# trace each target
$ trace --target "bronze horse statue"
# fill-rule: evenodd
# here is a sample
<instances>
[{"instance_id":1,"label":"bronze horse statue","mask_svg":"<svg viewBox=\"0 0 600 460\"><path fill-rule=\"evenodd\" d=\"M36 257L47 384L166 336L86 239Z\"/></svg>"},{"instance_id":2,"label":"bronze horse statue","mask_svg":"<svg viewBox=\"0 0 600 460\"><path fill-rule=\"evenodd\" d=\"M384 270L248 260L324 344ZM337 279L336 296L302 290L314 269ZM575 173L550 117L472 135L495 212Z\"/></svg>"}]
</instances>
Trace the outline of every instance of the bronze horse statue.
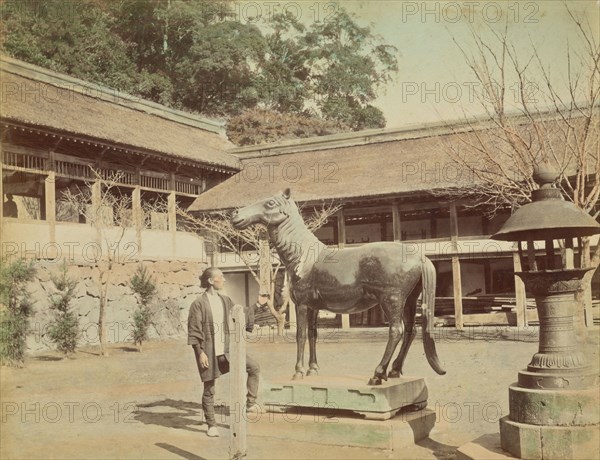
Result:
<instances>
[{"instance_id":1,"label":"bronze horse statue","mask_svg":"<svg viewBox=\"0 0 600 460\"><path fill-rule=\"evenodd\" d=\"M432 368L439 374L446 374L439 362L431 332L433 327L436 275L434 266L430 260L407 252L404 244L391 242L368 243L358 247L341 249L329 248L318 240L306 226L295 203L290 197L290 189L235 211L230 219L236 229L243 229L254 224L263 224L267 227L270 238L289 274L291 298L296 305L297 319L297 360L294 379L302 378L304 374L304 350L308 331L310 356L308 375L317 374L319 368L316 355L317 321L319 310L324 309L337 314L358 313L380 305L389 321L389 336L385 352L368 384L373 385L381 384L382 379L399 377L408 351L415 334L413 330L418 296L423 292L422 309L423 342L427 359ZM401 339L402 343L398 357L394 360L391 371L386 374L386 370Z\"/></svg>"}]
</instances>

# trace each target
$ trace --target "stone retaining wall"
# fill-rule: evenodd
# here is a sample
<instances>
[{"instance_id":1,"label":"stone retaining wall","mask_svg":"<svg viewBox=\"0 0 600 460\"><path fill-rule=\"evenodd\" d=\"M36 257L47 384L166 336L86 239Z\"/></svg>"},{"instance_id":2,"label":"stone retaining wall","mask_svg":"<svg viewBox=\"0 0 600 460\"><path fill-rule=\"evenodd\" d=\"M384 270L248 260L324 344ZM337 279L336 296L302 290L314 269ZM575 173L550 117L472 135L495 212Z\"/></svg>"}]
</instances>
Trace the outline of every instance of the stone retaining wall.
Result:
<instances>
[{"instance_id":1,"label":"stone retaining wall","mask_svg":"<svg viewBox=\"0 0 600 460\"><path fill-rule=\"evenodd\" d=\"M206 263L184 261L143 261L145 266L157 285L158 293L151 306L154 312L153 323L149 329L149 339L184 338L187 333L187 317L190 305L202 291L199 285L199 276L206 267ZM110 276L107 294L108 300L105 319L106 343L131 342L131 330L132 316L139 303L128 284L137 267L137 262L115 264ZM52 293L56 292L51 278L52 274L59 275L62 264L54 262L39 261L35 263L36 271L36 279L28 285L28 290L32 294L34 311L30 324L31 331L27 338L28 352L32 352L55 348L46 335L48 326L55 314L49 307L49 298ZM75 297L71 304L78 317L80 329L79 346L94 345L98 344L98 332L99 290L96 282L98 270L87 265L69 265L68 275L78 280Z\"/></svg>"}]
</instances>

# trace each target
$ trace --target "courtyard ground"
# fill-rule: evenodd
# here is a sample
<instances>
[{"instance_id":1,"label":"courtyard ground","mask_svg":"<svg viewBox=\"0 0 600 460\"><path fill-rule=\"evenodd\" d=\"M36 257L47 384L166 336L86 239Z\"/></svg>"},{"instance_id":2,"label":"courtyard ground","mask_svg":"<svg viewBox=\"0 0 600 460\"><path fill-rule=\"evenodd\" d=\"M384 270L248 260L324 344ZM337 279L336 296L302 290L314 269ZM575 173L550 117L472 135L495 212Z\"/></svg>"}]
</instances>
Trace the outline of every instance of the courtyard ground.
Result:
<instances>
[{"instance_id":1,"label":"courtyard ground","mask_svg":"<svg viewBox=\"0 0 600 460\"><path fill-rule=\"evenodd\" d=\"M0 459L201 459L228 458L227 418L221 415L221 438L207 438L200 403L201 387L191 347L180 341L148 342L140 354L127 343L111 344L109 357L99 357L97 348L92 347L79 350L73 358L59 359L56 352L45 352L29 357L23 369L1 368L0 383L1 387ZM347 447L319 444L309 439L294 441L278 438L278 423L273 422L272 436L254 436L252 424L248 426L248 459L378 459L395 458L418 459L460 459L457 447L482 435L499 432L498 419L508 413L508 385L516 380L518 370L524 368L537 348L538 329L534 327L523 329L489 326L467 328L462 333L450 328L436 328L437 352L448 374L438 376L427 364L419 336L414 342L404 367L408 375L425 377L429 390L429 408L436 412L436 424L429 438L396 451L377 448ZM331 329L320 331L318 353L321 375L363 375L367 382L383 352L387 335L386 329L356 329L345 331ZM294 337L276 338L265 335L248 343L248 351L260 362L263 381L285 375L292 376L295 359ZM598 366L599 328L591 329L585 345L592 365ZM229 379L224 376L217 384L217 402L226 402Z\"/></svg>"}]
</instances>

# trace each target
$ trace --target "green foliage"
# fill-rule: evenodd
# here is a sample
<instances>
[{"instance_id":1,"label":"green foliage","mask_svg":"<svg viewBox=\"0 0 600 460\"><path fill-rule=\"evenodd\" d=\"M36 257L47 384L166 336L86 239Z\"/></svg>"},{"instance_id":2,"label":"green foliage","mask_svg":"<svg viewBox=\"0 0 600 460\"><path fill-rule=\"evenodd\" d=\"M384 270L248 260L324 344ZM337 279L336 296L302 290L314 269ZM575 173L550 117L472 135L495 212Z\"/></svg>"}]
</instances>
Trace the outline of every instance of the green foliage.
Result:
<instances>
[{"instance_id":1,"label":"green foliage","mask_svg":"<svg viewBox=\"0 0 600 460\"><path fill-rule=\"evenodd\" d=\"M182 106L208 115L229 115L239 113L242 109L255 106L260 100L259 88L254 83L255 70L259 65L266 48L266 44L260 30L254 25L235 22L224 22L201 27L194 31L194 43L189 49L187 54L177 63L173 77L174 86L176 87L175 98Z\"/></svg>"},{"instance_id":2,"label":"green foliage","mask_svg":"<svg viewBox=\"0 0 600 460\"><path fill-rule=\"evenodd\" d=\"M304 114L299 115L293 114L283 114L272 110L254 109L246 111L240 115L230 119L227 125L227 134L230 140L238 145L255 145L285 139L305 138L315 136L320 136L348 131L348 127L335 120L325 120Z\"/></svg>"},{"instance_id":3,"label":"green foliage","mask_svg":"<svg viewBox=\"0 0 600 460\"><path fill-rule=\"evenodd\" d=\"M89 81L132 93L136 91L136 83L139 78L135 64L129 56L129 45L111 31L115 20L94 1L68 2L61 0L47 0L43 2L4 2L2 8L4 40L2 49L12 56L37 65L74 76Z\"/></svg>"},{"instance_id":4,"label":"green foliage","mask_svg":"<svg viewBox=\"0 0 600 460\"><path fill-rule=\"evenodd\" d=\"M106 0L83 0L79 2L48 1L44 2L7 2L3 4L3 50L14 57L155 101L165 105L206 115L232 118L254 109L301 116L334 121L347 130L384 127L386 123L382 112L371 105L379 92L398 70L395 47L387 45L367 27L361 27L353 16L340 6L325 20L313 22L309 27L296 20L292 14L276 14L264 19L260 25L241 21L233 12L233 2L216 2L208 0L174 0L166 1L124 0L117 2ZM274 126L264 139L273 140L278 128Z\"/></svg>"},{"instance_id":5,"label":"green foliage","mask_svg":"<svg viewBox=\"0 0 600 460\"><path fill-rule=\"evenodd\" d=\"M132 332L134 343L141 346L143 342L148 339L147 332L152 320L152 313L150 307L150 303L152 299L156 294L157 290L155 282L144 266L140 264L131 278L129 284L130 287L138 297L139 301L138 309L133 313L133 330Z\"/></svg>"},{"instance_id":6,"label":"green foliage","mask_svg":"<svg viewBox=\"0 0 600 460\"><path fill-rule=\"evenodd\" d=\"M136 345L142 345L142 343L148 339L147 331L151 323L152 315L148 307L141 307L133 313L133 330L132 334L133 340Z\"/></svg>"},{"instance_id":7,"label":"green foliage","mask_svg":"<svg viewBox=\"0 0 600 460\"><path fill-rule=\"evenodd\" d=\"M29 318L32 312L32 299L26 288L26 284L34 279L35 269L32 262L27 263L21 259L11 262L3 259L0 263L0 362L4 364L19 366L23 364L26 345L26 337L29 326Z\"/></svg>"},{"instance_id":8,"label":"green foliage","mask_svg":"<svg viewBox=\"0 0 600 460\"><path fill-rule=\"evenodd\" d=\"M129 284L134 293L138 295L142 306L147 306L152 298L156 293L157 288L154 280L148 272L145 266L140 264L131 278Z\"/></svg>"},{"instance_id":9,"label":"green foliage","mask_svg":"<svg viewBox=\"0 0 600 460\"><path fill-rule=\"evenodd\" d=\"M59 276L53 275L51 279L57 292L50 297L50 307L55 313L55 319L50 323L48 334L51 341L56 344L58 350L66 355L74 352L77 344L78 332L79 327L78 320L70 305L75 293L77 284L77 280L68 276L66 263L63 263Z\"/></svg>"}]
</instances>

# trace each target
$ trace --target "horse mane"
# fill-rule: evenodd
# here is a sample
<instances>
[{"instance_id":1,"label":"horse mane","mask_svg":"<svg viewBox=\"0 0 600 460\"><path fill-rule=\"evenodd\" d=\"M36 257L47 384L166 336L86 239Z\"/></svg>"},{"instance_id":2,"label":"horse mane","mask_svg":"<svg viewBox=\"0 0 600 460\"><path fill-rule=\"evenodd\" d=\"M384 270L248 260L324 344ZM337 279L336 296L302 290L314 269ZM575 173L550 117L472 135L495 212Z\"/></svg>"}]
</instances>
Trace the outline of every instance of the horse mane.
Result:
<instances>
[{"instance_id":1,"label":"horse mane","mask_svg":"<svg viewBox=\"0 0 600 460\"><path fill-rule=\"evenodd\" d=\"M277 226L273 228L269 228L270 238L274 245L283 263L290 272L301 278L306 269L310 269L307 266L308 257L313 249L315 252L313 263L316 261L318 256L325 247L307 227L296 204L291 198L287 198L282 194L278 194L273 197L280 209L287 217Z\"/></svg>"}]
</instances>

